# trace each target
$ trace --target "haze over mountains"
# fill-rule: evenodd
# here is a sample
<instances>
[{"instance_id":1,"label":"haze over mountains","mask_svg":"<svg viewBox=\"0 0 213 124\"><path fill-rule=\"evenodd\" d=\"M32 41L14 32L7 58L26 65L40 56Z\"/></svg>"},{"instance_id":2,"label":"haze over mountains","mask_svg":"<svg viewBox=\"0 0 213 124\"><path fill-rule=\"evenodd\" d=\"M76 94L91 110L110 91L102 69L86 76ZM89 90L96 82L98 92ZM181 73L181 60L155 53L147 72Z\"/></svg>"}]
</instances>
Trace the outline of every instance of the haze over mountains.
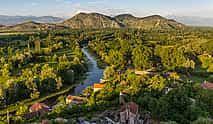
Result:
<instances>
[{"instance_id":1,"label":"haze over mountains","mask_svg":"<svg viewBox=\"0 0 213 124\"><path fill-rule=\"evenodd\" d=\"M169 17L167 18L176 19L174 20L178 21L187 25L194 26L211 26L212 28L213 24L213 18L208 17L204 17L190 16L175 16L171 15L166 17Z\"/></svg>"},{"instance_id":2,"label":"haze over mountains","mask_svg":"<svg viewBox=\"0 0 213 124\"><path fill-rule=\"evenodd\" d=\"M12 16L0 15L0 25L14 25L25 22L29 21L33 21L41 23L58 23L64 21L64 18L55 17L51 16L43 16L39 17L35 16Z\"/></svg>"}]
</instances>

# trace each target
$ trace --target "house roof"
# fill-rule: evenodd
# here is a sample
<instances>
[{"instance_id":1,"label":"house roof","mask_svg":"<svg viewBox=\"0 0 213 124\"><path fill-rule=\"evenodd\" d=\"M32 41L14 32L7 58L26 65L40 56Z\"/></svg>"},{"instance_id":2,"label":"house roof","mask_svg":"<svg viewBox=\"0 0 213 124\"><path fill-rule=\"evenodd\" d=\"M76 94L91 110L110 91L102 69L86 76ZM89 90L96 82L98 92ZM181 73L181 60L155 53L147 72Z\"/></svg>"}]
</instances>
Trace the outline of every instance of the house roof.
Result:
<instances>
[{"instance_id":1,"label":"house roof","mask_svg":"<svg viewBox=\"0 0 213 124\"><path fill-rule=\"evenodd\" d=\"M68 95L66 99L73 101L83 101L84 99L84 98L76 96L73 96L69 95L69 97Z\"/></svg>"},{"instance_id":2,"label":"house roof","mask_svg":"<svg viewBox=\"0 0 213 124\"><path fill-rule=\"evenodd\" d=\"M206 89L213 89L213 83L205 82L201 84L201 88L202 87Z\"/></svg>"},{"instance_id":3,"label":"house roof","mask_svg":"<svg viewBox=\"0 0 213 124\"><path fill-rule=\"evenodd\" d=\"M94 84L94 88L104 88L105 84Z\"/></svg>"},{"instance_id":4,"label":"house roof","mask_svg":"<svg viewBox=\"0 0 213 124\"><path fill-rule=\"evenodd\" d=\"M131 113L137 114L138 112L139 107L136 103L132 102L130 102L126 104L121 107L121 111L126 111L124 110L129 109Z\"/></svg>"},{"instance_id":5,"label":"house roof","mask_svg":"<svg viewBox=\"0 0 213 124\"><path fill-rule=\"evenodd\" d=\"M125 81L121 81L119 85L123 86L127 86L128 84L129 83Z\"/></svg>"},{"instance_id":6,"label":"house roof","mask_svg":"<svg viewBox=\"0 0 213 124\"><path fill-rule=\"evenodd\" d=\"M36 112L42 110L47 110L47 112L50 108L50 107L43 103L37 103L33 104L30 108L31 113L32 112Z\"/></svg>"}]
</instances>

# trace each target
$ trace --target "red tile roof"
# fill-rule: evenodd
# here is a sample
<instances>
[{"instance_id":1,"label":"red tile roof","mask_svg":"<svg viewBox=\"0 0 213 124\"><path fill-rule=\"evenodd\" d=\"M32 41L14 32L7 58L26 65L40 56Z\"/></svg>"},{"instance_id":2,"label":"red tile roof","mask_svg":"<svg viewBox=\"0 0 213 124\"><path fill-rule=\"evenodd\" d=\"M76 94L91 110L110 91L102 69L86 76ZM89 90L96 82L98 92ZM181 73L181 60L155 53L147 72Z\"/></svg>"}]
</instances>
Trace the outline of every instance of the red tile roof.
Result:
<instances>
[{"instance_id":1,"label":"red tile roof","mask_svg":"<svg viewBox=\"0 0 213 124\"><path fill-rule=\"evenodd\" d=\"M76 96L69 95L69 97L68 95L66 99L68 100L75 101L83 101L84 99L84 98Z\"/></svg>"},{"instance_id":2,"label":"red tile roof","mask_svg":"<svg viewBox=\"0 0 213 124\"><path fill-rule=\"evenodd\" d=\"M104 88L105 84L94 84L94 88Z\"/></svg>"},{"instance_id":3,"label":"red tile roof","mask_svg":"<svg viewBox=\"0 0 213 124\"><path fill-rule=\"evenodd\" d=\"M120 82L120 85L123 86L127 86L128 84L128 82L124 81Z\"/></svg>"},{"instance_id":4,"label":"red tile roof","mask_svg":"<svg viewBox=\"0 0 213 124\"><path fill-rule=\"evenodd\" d=\"M205 82L201 84L202 87L206 89L213 89L213 83Z\"/></svg>"},{"instance_id":5,"label":"red tile roof","mask_svg":"<svg viewBox=\"0 0 213 124\"><path fill-rule=\"evenodd\" d=\"M37 103L33 104L30 108L30 111L33 112L37 112L43 110L48 111L50 109L46 104L42 103Z\"/></svg>"}]
</instances>

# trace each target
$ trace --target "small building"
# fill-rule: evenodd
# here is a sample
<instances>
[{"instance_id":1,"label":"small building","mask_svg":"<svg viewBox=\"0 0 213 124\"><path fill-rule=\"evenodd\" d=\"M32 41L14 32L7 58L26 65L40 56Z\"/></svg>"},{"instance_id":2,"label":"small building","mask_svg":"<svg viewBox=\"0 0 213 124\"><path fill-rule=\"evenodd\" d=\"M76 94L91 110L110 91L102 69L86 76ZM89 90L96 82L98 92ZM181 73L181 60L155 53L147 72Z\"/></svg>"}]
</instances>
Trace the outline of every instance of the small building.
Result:
<instances>
[{"instance_id":1,"label":"small building","mask_svg":"<svg viewBox=\"0 0 213 124\"><path fill-rule=\"evenodd\" d=\"M118 84L121 86L128 86L129 83L125 81L122 81Z\"/></svg>"},{"instance_id":2,"label":"small building","mask_svg":"<svg viewBox=\"0 0 213 124\"><path fill-rule=\"evenodd\" d=\"M212 83L205 81L201 84L201 86L202 88L207 89L213 89L213 83Z\"/></svg>"},{"instance_id":3,"label":"small building","mask_svg":"<svg viewBox=\"0 0 213 124\"><path fill-rule=\"evenodd\" d=\"M132 102L130 102L126 104L121 107L120 116L120 124L138 124L139 120L139 116L138 111L139 113L139 107L136 103Z\"/></svg>"},{"instance_id":4,"label":"small building","mask_svg":"<svg viewBox=\"0 0 213 124\"><path fill-rule=\"evenodd\" d=\"M150 72L146 71L135 70L135 74L138 75L146 75L150 74Z\"/></svg>"},{"instance_id":5,"label":"small building","mask_svg":"<svg viewBox=\"0 0 213 124\"><path fill-rule=\"evenodd\" d=\"M110 80L104 79L100 79L100 83L105 83L110 82Z\"/></svg>"},{"instance_id":6,"label":"small building","mask_svg":"<svg viewBox=\"0 0 213 124\"><path fill-rule=\"evenodd\" d=\"M44 117L47 112L51 111L51 108L50 107L43 103L36 103L32 105L29 110L30 112L24 114L23 117L27 119L31 119L37 117Z\"/></svg>"},{"instance_id":7,"label":"small building","mask_svg":"<svg viewBox=\"0 0 213 124\"><path fill-rule=\"evenodd\" d=\"M47 112L51 110L50 107L43 103L35 103L30 107L29 111L32 112L44 111Z\"/></svg>"},{"instance_id":8,"label":"small building","mask_svg":"<svg viewBox=\"0 0 213 124\"><path fill-rule=\"evenodd\" d=\"M66 104L74 104L79 105L84 103L85 98L82 97L69 95L69 96L66 97Z\"/></svg>"},{"instance_id":9,"label":"small building","mask_svg":"<svg viewBox=\"0 0 213 124\"><path fill-rule=\"evenodd\" d=\"M41 124L51 124L53 123L49 120L42 120Z\"/></svg>"},{"instance_id":10,"label":"small building","mask_svg":"<svg viewBox=\"0 0 213 124\"><path fill-rule=\"evenodd\" d=\"M174 88L169 87L165 87L165 94L167 94Z\"/></svg>"},{"instance_id":11,"label":"small building","mask_svg":"<svg viewBox=\"0 0 213 124\"><path fill-rule=\"evenodd\" d=\"M68 120L60 117L59 117L54 120L54 121L58 123L68 123Z\"/></svg>"},{"instance_id":12,"label":"small building","mask_svg":"<svg viewBox=\"0 0 213 124\"><path fill-rule=\"evenodd\" d=\"M105 86L105 84L99 84L95 83L93 87L94 92L96 92L102 90Z\"/></svg>"}]
</instances>

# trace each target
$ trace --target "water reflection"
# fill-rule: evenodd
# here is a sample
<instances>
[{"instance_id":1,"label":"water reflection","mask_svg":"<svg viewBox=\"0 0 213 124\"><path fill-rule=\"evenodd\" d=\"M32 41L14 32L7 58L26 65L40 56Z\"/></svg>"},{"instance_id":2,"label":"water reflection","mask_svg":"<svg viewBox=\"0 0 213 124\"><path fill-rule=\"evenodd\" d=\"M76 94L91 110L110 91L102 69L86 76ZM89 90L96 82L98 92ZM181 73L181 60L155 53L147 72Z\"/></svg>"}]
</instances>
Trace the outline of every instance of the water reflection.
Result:
<instances>
[{"instance_id":1,"label":"water reflection","mask_svg":"<svg viewBox=\"0 0 213 124\"><path fill-rule=\"evenodd\" d=\"M89 65L89 66L86 79L81 83L82 84L77 85L72 94L73 95L80 95L81 92L89 86L93 85L95 83L99 82L103 75L103 73L104 69L99 68L97 64L97 61L95 55L94 55L90 52L89 51L87 47L83 47L85 48L82 48L82 51L88 59Z\"/></svg>"}]
</instances>

